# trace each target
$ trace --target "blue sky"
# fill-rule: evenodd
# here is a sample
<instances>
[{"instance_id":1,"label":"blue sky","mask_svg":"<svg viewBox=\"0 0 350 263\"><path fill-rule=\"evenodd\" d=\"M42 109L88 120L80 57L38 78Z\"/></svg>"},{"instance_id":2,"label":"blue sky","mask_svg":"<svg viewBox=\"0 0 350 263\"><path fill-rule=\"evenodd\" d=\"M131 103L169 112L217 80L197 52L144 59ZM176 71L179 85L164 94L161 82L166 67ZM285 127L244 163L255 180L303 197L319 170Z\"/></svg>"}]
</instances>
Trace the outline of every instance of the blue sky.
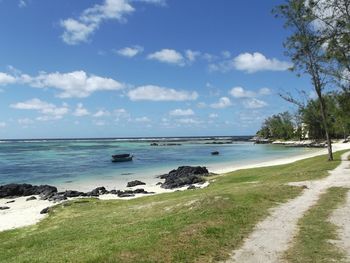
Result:
<instances>
[{"instance_id":1,"label":"blue sky","mask_svg":"<svg viewBox=\"0 0 350 263\"><path fill-rule=\"evenodd\" d=\"M271 10L279 1L268 0L264 1L198 0L94 0L82 1L60 0L0 0L0 113L0 138L112 137L151 136L234 135L250 135L256 132L264 118L272 114L294 108L279 97L277 93L299 89L306 89L310 86L309 79L298 78L287 70L291 65L284 53L282 44L288 33L283 28L281 21L273 17Z\"/></svg>"}]
</instances>

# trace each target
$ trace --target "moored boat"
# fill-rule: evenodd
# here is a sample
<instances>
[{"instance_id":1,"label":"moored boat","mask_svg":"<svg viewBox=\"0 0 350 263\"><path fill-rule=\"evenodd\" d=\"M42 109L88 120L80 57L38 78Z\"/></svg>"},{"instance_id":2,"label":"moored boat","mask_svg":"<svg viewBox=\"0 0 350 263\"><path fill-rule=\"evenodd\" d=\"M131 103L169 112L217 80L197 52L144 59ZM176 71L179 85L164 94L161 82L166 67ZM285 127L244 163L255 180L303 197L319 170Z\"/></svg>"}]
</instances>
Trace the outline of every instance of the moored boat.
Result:
<instances>
[{"instance_id":1,"label":"moored boat","mask_svg":"<svg viewBox=\"0 0 350 263\"><path fill-rule=\"evenodd\" d=\"M121 162L132 161L133 157L133 155L129 154L119 154L115 155L112 155L112 162Z\"/></svg>"},{"instance_id":2,"label":"moored boat","mask_svg":"<svg viewBox=\"0 0 350 263\"><path fill-rule=\"evenodd\" d=\"M219 152L218 151L215 151L211 152L211 155L219 155Z\"/></svg>"}]
</instances>

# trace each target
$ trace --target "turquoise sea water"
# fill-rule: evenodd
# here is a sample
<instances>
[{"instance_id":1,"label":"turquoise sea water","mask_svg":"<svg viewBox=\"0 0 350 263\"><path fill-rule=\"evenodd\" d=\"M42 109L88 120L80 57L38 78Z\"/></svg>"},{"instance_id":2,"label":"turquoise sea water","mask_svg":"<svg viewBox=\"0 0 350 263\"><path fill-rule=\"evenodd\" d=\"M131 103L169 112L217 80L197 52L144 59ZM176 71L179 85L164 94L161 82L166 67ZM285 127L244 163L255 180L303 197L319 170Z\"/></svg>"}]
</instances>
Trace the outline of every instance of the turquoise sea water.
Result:
<instances>
[{"instance_id":1,"label":"turquoise sea water","mask_svg":"<svg viewBox=\"0 0 350 263\"><path fill-rule=\"evenodd\" d=\"M149 146L155 139L140 139L136 140L118 139L67 140L7 141L0 141L0 185L9 183L58 184L81 182L85 180L94 181L102 181L103 179L116 180L120 178L133 179L148 176L154 177L162 172L170 170L182 165L198 165L210 167L211 165L226 164L239 165L256 161L264 161L296 155L310 150L307 149L268 145L255 145L249 142L232 141L233 137L227 138L190 138L182 139L168 138L156 141L160 144L169 143L177 143L182 145L164 146ZM111 163L111 154L131 153L135 156L133 162L117 163ZM209 153L215 150L220 152L220 156L213 156ZM211 144L218 141L223 144Z\"/></svg>"}]
</instances>

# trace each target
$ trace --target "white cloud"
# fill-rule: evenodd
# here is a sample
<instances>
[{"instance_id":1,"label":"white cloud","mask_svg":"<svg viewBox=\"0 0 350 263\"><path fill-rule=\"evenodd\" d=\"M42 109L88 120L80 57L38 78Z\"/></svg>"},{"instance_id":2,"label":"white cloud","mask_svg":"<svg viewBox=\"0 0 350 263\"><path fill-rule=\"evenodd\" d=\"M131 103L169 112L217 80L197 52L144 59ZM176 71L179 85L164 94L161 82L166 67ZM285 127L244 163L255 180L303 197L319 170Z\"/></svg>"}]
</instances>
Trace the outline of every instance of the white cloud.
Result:
<instances>
[{"instance_id":1,"label":"white cloud","mask_svg":"<svg viewBox=\"0 0 350 263\"><path fill-rule=\"evenodd\" d=\"M32 77L25 75L21 76L23 82L27 83L33 87L44 88L53 88L63 91L57 95L62 98L71 98L73 97L82 98L90 96L93 93L97 91L106 91L119 90L124 88L124 84L121 83L111 78L106 78L94 75L89 75L83 71L75 71L67 73L61 73L57 72L53 73L49 73L41 72L37 77Z\"/></svg>"},{"instance_id":2,"label":"white cloud","mask_svg":"<svg viewBox=\"0 0 350 263\"><path fill-rule=\"evenodd\" d=\"M260 71L284 71L290 68L293 65L290 63L285 61L281 61L275 58L270 59L266 57L262 54L258 52L253 53L243 53L237 56L232 59L225 60L221 62L209 64L209 71L216 71L227 72L233 70L237 70L244 71L248 73L254 73Z\"/></svg>"},{"instance_id":3,"label":"white cloud","mask_svg":"<svg viewBox=\"0 0 350 263\"><path fill-rule=\"evenodd\" d=\"M24 84L38 88L54 88L62 91L57 96L61 98L70 98L74 97L81 98L90 96L93 93L99 91L110 91L123 89L125 85L111 78L102 77L90 74L90 75L83 71L72 71L74 72L63 73L57 72L51 73L41 72L36 76L31 76L26 74L16 73L12 75L0 72L0 85L5 85L17 83Z\"/></svg>"},{"instance_id":4,"label":"white cloud","mask_svg":"<svg viewBox=\"0 0 350 263\"><path fill-rule=\"evenodd\" d=\"M156 52L148 55L148 59L155 60L159 61L160 62L171 64L182 66L186 65L185 64L185 60L182 54L172 49L163 49L161 50Z\"/></svg>"},{"instance_id":5,"label":"white cloud","mask_svg":"<svg viewBox=\"0 0 350 263\"><path fill-rule=\"evenodd\" d=\"M128 117L130 115L125 109L121 108L119 109L114 110L114 114L118 117Z\"/></svg>"},{"instance_id":6,"label":"white cloud","mask_svg":"<svg viewBox=\"0 0 350 263\"><path fill-rule=\"evenodd\" d=\"M259 100L255 98L251 98L251 99L244 101L243 103L245 107L246 108L251 109L255 109L262 108L268 105L265 101Z\"/></svg>"},{"instance_id":7,"label":"white cloud","mask_svg":"<svg viewBox=\"0 0 350 263\"><path fill-rule=\"evenodd\" d=\"M145 116L143 117L135 118L135 122L146 123L152 122L151 121L151 119Z\"/></svg>"},{"instance_id":8,"label":"white cloud","mask_svg":"<svg viewBox=\"0 0 350 263\"><path fill-rule=\"evenodd\" d=\"M214 103L210 105L212 108L219 109L226 108L232 105L232 104L229 98L227 97L221 97L218 102Z\"/></svg>"},{"instance_id":9,"label":"white cloud","mask_svg":"<svg viewBox=\"0 0 350 263\"><path fill-rule=\"evenodd\" d=\"M202 57L204 58L202 59L208 60L206 61L211 62L217 59L218 57L214 55L208 53L204 53Z\"/></svg>"},{"instance_id":10,"label":"white cloud","mask_svg":"<svg viewBox=\"0 0 350 263\"><path fill-rule=\"evenodd\" d=\"M271 90L270 89L265 87L266 88L263 88L259 89L259 94L262 95L270 95L271 94Z\"/></svg>"},{"instance_id":11,"label":"white cloud","mask_svg":"<svg viewBox=\"0 0 350 263\"><path fill-rule=\"evenodd\" d=\"M248 98L256 96L255 92L247 90L246 90L242 87L235 87L231 89L230 93L233 97L238 98Z\"/></svg>"},{"instance_id":12,"label":"white cloud","mask_svg":"<svg viewBox=\"0 0 350 263\"><path fill-rule=\"evenodd\" d=\"M196 120L192 118L183 118L181 119L176 119L175 121L180 124L195 124L193 125L201 124L202 122L198 120Z\"/></svg>"},{"instance_id":13,"label":"white cloud","mask_svg":"<svg viewBox=\"0 0 350 263\"><path fill-rule=\"evenodd\" d=\"M27 126L34 123L35 122L31 119L27 118L22 118L17 120L18 124L22 125L23 126Z\"/></svg>"},{"instance_id":14,"label":"white cloud","mask_svg":"<svg viewBox=\"0 0 350 263\"><path fill-rule=\"evenodd\" d=\"M5 122L0 122L0 128L5 128L7 125Z\"/></svg>"},{"instance_id":15,"label":"white cloud","mask_svg":"<svg viewBox=\"0 0 350 263\"><path fill-rule=\"evenodd\" d=\"M169 115L174 116L189 116L194 115L194 113L192 109L176 109L171 111L170 110Z\"/></svg>"},{"instance_id":16,"label":"white cloud","mask_svg":"<svg viewBox=\"0 0 350 263\"><path fill-rule=\"evenodd\" d=\"M185 51L185 55L189 62L193 62L196 61L197 57L201 55L201 52L197 51L187 50Z\"/></svg>"},{"instance_id":17,"label":"white cloud","mask_svg":"<svg viewBox=\"0 0 350 263\"><path fill-rule=\"evenodd\" d=\"M260 71L268 71L266 70L275 71L284 71L291 67L292 65L291 63L283 61L281 61L275 58L269 59L267 58L262 54L258 52L254 52L256 53L244 53L239 55L233 59L233 65L235 69L243 71L250 73L252 73Z\"/></svg>"},{"instance_id":18,"label":"white cloud","mask_svg":"<svg viewBox=\"0 0 350 263\"><path fill-rule=\"evenodd\" d=\"M159 5L163 6L166 5L166 0L133 0L131 1L137 2L141 2L153 4Z\"/></svg>"},{"instance_id":19,"label":"white cloud","mask_svg":"<svg viewBox=\"0 0 350 263\"><path fill-rule=\"evenodd\" d=\"M208 105L204 102L199 102L197 105L198 108L203 109L201 108L206 108L207 106Z\"/></svg>"},{"instance_id":20,"label":"white cloud","mask_svg":"<svg viewBox=\"0 0 350 263\"><path fill-rule=\"evenodd\" d=\"M93 113L93 117L99 118L100 117L110 116L112 114L108 111L104 110L98 110L94 115Z\"/></svg>"},{"instance_id":21,"label":"white cloud","mask_svg":"<svg viewBox=\"0 0 350 263\"><path fill-rule=\"evenodd\" d=\"M98 121L93 121L93 124L97 126L105 126L106 124L106 122L102 120L96 120Z\"/></svg>"},{"instance_id":22,"label":"white cloud","mask_svg":"<svg viewBox=\"0 0 350 263\"><path fill-rule=\"evenodd\" d=\"M90 112L84 107L82 103L78 103L76 108L74 112L73 113L74 116L80 117L90 115Z\"/></svg>"},{"instance_id":23,"label":"white cloud","mask_svg":"<svg viewBox=\"0 0 350 263\"><path fill-rule=\"evenodd\" d=\"M98 29L102 22L109 20L116 20L120 22L126 21L125 16L131 13L135 10L130 4L128 0L106 0L100 5L97 4L92 7L85 9L77 19L69 18L64 20L60 23L64 30L62 37L63 41L68 44L73 45L88 41L89 37Z\"/></svg>"},{"instance_id":24,"label":"white cloud","mask_svg":"<svg viewBox=\"0 0 350 263\"><path fill-rule=\"evenodd\" d=\"M191 92L180 90L178 90L162 87L151 85L147 85L145 86L141 86L128 92L128 97L133 101L143 100L156 101L178 101L195 100L199 97L198 96L197 92Z\"/></svg>"},{"instance_id":25,"label":"white cloud","mask_svg":"<svg viewBox=\"0 0 350 263\"><path fill-rule=\"evenodd\" d=\"M228 59L232 56L231 55L230 51L224 50L226 51L222 51L221 53L223 58Z\"/></svg>"},{"instance_id":26,"label":"white cloud","mask_svg":"<svg viewBox=\"0 0 350 263\"><path fill-rule=\"evenodd\" d=\"M211 113L211 115L210 113L208 117L211 119L213 119L218 118L218 114L215 113Z\"/></svg>"},{"instance_id":27,"label":"white cloud","mask_svg":"<svg viewBox=\"0 0 350 263\"><path fill-rule=\"evenodd\" d=\"M18 7L23 8L27 6L27 2L23 0L19 0L18 5Z\"/></svg>"},{"instance_id":28,"label":"white cloud","mask_svg":"<svg viewBox=\"0 0 350 263\"><path fill-rule=\"evenodd\" d=\"M6 73L0 72L0 85L4 85L11 84L16 82L16 78L13 76Z\"/></svg>"},{"instance_id":29,"label":"white cloud","mask_svg":"<svg viewBox=\"0 0 350 263\"><path fill-rule=\"evenodd\" d=\"M260 88L257 92L251 91L238 86L231 89L229 93L232 96L235 98L252 98L260 96L263 96L271 94L271 90L269 88L263 87L265 88Z\"/></svg>"},{"instance_id":30,"label":"white cloud","mask_svg":"<svg viewBox=\"0 0 350 263\"><path fill-rule=\"evenodd\" d=\"M37 98L35 98L24 102L20 102L13 104L10 105L11 108L23 110L35 110L39 112L45 116L39 117L38 116L38 120L60 119L61 118L69 112L69 108L68 108L67 104L63 103L62 106L57 106L51 103L46 102L41 100Z\"/></svg>"},{"instance_id":31,"label":"white cloud","mask_svg":"<svg viewBox=\"0 0 350 263\"><path fill-rule=\"evenodd\" d=\"M133 57L143 52L143 47L139 46L132 46L130 47L126 47L122 49L116 51L116 53L122 56L129 57Z\"/></svg>"}]
</instances>

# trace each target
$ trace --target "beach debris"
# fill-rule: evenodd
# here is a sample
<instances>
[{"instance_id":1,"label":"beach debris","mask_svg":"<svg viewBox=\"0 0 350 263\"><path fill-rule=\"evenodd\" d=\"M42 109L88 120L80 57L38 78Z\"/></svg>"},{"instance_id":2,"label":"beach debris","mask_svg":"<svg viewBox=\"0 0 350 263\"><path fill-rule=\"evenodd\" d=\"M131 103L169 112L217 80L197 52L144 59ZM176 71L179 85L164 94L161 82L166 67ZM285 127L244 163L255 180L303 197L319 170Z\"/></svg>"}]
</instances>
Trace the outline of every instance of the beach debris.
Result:
<instances>
[{"instance_id":1,"label":"beach debris","mask_svg":"<svg viewBox=\"0 0 350 263\"><path fill-rule=\"evenodd\" d=\"M205 167L196 166L198 167L185 166L181 166L177 168L179 169L175 169L166 174L160 176L161 179L165 179L165 181L161 186L162 188L169 189L177 188L182 187L187 185L191 185L197 183L202 183L205 181L203 177L204 176L208 176L209 172Z\"/></svg>"},{"instance_id":2,"label":"beach debris","mask_svg":"<svg viewBox=\"0 0 350 263\"><path fill-rule=\"evenodd\" d=\"M30 196L32 197L27 198L26 201L30 201L38 199L34 196Z\"/></svg>"},{"instance_id":3,"label":"beach debris","mask_svg":"<svg viewBox=\"0 0 350 263\"><path fill-rule=\"evenodd\" d=\"M11 208L7 206L0 206L0 210L6 210Z\"/></svg>"},{"instance_id":4,"label":"beach debris","mask_svg":"<svg viewBox=\"0 0 350 263\"><path fill-rule=\"evenodd\" d=\"M127 187L132 187L140 185L145 185L147 184L143 182L138 180L133 180L135 181L131 181L127 183Z\"/></svg>"},{"instance_id":5,"label":"beach debris","mask_svg":"<svg viewBox=\"0 0 350 263\"><path fill-rule=\"evenodd\" d=\"M11 201L7 201L6 204L13 203L16 201L14 200L9 200Z\"/></svg>"}]
</instances>

